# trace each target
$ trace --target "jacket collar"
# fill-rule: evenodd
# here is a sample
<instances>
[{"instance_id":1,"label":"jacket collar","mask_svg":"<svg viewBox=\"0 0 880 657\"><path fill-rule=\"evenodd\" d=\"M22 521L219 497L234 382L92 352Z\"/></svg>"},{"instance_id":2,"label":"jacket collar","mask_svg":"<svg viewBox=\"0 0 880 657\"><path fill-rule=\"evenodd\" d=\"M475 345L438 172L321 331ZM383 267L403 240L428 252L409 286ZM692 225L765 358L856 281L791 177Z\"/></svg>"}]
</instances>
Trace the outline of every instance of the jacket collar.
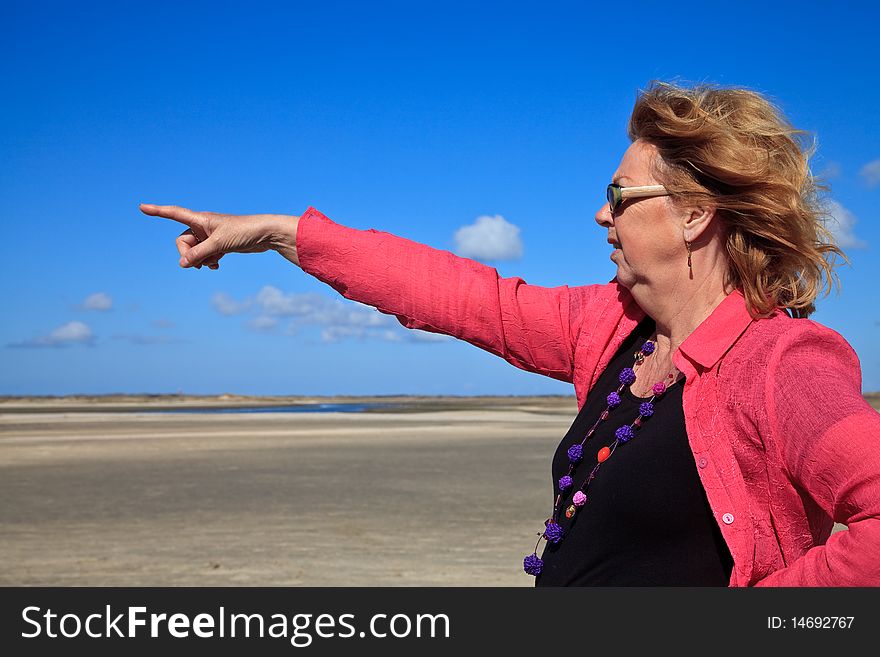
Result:
<instances>
[{"instance_id":1,"label":"jacket collar","mask_svg":"<svg viewBox=\"0 0 880 657\"><path fill-rule=\"evenodd\" d=\"M725 298L678 348L690 360L706 369L711 368L732 346L753 320L748 311L745 299L741 291L735 290ZM773 314L779 313L778 308Z\"/></svg>"}]
</instances>

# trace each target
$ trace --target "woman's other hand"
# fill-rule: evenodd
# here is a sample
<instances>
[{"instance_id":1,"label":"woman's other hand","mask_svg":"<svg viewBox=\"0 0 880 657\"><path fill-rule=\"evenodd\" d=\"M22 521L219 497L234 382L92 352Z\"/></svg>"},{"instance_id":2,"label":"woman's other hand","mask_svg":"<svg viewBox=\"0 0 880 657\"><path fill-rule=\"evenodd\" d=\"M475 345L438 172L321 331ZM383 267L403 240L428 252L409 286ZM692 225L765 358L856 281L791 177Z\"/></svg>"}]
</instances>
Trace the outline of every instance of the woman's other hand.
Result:
<instances>
[{"instance_id":1,"label":"woman's other hand","mask_svg":"<svg viewBox=\"0 0 880 657\"><path fill-rule=\"evenodd\" d=\"M211 212L199 212L176 206L163 206L141 203L140 208L144 214L171 219L189 227L175 240L180 256L179 266L200 268L204 265L212 269L219 269L219 260L227 253L257 253L276 249L282 256L299 266L296 250L296 233L299 216L266 214L254 215L227 215Z\"/></svg>"}]
</instances>

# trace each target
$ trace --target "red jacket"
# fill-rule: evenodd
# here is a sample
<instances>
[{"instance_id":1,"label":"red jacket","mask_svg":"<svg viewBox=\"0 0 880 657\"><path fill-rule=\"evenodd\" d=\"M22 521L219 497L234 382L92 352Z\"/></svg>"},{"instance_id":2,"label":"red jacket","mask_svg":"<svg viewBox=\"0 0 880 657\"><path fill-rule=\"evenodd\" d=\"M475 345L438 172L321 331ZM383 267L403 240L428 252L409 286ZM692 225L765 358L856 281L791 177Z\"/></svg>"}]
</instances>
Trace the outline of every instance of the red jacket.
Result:
<instances>
[{"instance_id":1,"label":"red jacket","mask_svg":"<svg viewBox=\"0 0 880 657\"><path fill-rule=\"evenodd\" d=\"M714 514L735 562L729 586L880 586L880 415L862 397L860 362L850 345L838 333L809 319L793 319L780 308L768 319L752 320L739 290L727 296L674 353L673 362L686 377L683 398L686 429L698 472ZM347 297L396 316L405 327L452 335L499 356L517 367L574 384L579 408L622 342L645 316L627 289L612 280L609 284L547 288L530 285L518 277L501 278L494 268L384 232L342 227L311 207L300 219L296 242L301 268ZM830 534L834 522L845 523L849 529Z\"/></svg>"}]
</instances>

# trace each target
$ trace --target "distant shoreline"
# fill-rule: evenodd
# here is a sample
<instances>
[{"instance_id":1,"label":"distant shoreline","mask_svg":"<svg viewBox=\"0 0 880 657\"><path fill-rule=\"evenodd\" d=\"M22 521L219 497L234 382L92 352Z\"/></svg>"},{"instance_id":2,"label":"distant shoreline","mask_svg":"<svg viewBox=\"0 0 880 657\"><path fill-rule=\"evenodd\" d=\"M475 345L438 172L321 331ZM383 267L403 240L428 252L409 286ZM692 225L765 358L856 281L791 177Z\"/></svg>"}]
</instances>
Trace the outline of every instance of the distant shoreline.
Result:
<instances>
[{"instance_id":1,"label":"distant shoreline","mask_svg":"<svg viewBox=\"0 0 880 657\"><path fill-rule=\"evenodd\" d=\"M436 399L449 398L453 399L490 398L506 399L515 398L562 398L575 397L572 395L549 394L545 395L423 395L401 394L371 395L243 395L227 393L211 395L200 395L176 393L110 393L96 395L78 394L56 395L0 395L0 402L11 400L78 400L82 401L131 400L153 399L160 400L187 400L191 399L218 400L271 400L288 402L292 400L370 400L406 399Z\"/></svg>"},{"instance_id":2,"label":"distant shoreline","mask_svg":"<svg viewBox=\"0 0 880 657\"><path fill-rule=\"evenodd\" d=\"M530 410L534 412L565 412L578 411L575 395L433 395L375 395L367 396L341 395L331 396L311 395L271 396L227 394L216 395L148 394L71 395L55 396L0 396L0 413L16 414L23 413L77 413L154 411L179 409L196 410L238 409L243 408L266 409L272 407L325 404L393 404L394 408L366 408L363 413L385 412L398 413L475 410ZM863 396L874 408L880 410L880 392L868 392Z\"/></svg>"},{"instance_id":3,"label":"distant shoreline","mask_svg":"<svg viewBox=\"0 0 880 657\"><path fill-rule=\"evenodd\" d=\"M331 396L256 396L227 394L215 395L143 394L138 395L111 394L107 395L24 396L0 396L0 413L78 413L151 411L184 409L191 410L203 409L208 410L246 408L262 409L302 405L311 406L318 404L393 404L395 408L367 408L364 413L382 412L401 413L470 410L517 410L525 407L537 412L565 412L578 410L575 395L532 395L528 396L510 395L461 396L445 395L384 395L362 396L343 395Z\"/></svg>"}]
</instances>

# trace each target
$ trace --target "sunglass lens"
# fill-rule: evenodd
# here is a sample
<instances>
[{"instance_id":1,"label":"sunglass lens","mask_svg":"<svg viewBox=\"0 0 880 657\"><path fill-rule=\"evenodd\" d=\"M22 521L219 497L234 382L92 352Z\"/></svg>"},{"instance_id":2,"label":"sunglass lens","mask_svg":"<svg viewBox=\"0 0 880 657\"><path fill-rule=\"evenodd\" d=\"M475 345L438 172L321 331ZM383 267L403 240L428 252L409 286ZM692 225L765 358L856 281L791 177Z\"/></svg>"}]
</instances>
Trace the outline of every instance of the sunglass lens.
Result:
<instances>
[{"instance_id":1,"label":"sunglass lens","mask_svg":"<svg viewBox=\"0 0 880 657\"><path fill-rule=\"evenodd\" d=\"M610 210L614 212L618 206L620 197L618 189L613 185L608 185L606 195Z\"/></svg>"}]
</instances>

